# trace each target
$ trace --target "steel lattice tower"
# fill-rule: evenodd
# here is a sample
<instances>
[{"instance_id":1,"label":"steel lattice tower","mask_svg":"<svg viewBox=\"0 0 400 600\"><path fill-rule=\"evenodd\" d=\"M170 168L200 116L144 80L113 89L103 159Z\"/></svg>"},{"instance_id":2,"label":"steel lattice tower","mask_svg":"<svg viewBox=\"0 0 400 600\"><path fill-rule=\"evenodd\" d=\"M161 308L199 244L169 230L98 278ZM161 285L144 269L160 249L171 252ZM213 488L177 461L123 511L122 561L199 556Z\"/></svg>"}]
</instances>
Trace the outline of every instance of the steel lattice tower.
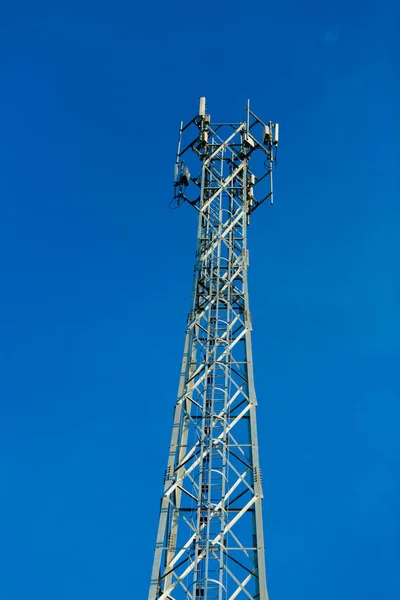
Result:
<instances>
[{"instance_id":1,"label":"steel lattice tower","mask_svg":"<svg viewBox=\"0 0 400 600\"><path fill-rule=\"evenodd\" d=\"M174 205L189 202L198 212L198 228L192 304L188 318L177 402L175 406L168 465L165 475L157 538L148 600L197 600L268 599L266 580L261 500L263 496L257 437L256 410L257 403L254 385L247 273L248 269L247 230L251 213L266 199L273 200L272 177L278 139L278 126L270 122L265 125L247 106L246 121L239 123L212 123L205 107L205 98L201 98L199 114L185 126L181 123L175 172ZM200 167L198 177L190 174L191 160ZM249 159L260 171L260 175L251 174Z\"/></svg>"}]
</instances>

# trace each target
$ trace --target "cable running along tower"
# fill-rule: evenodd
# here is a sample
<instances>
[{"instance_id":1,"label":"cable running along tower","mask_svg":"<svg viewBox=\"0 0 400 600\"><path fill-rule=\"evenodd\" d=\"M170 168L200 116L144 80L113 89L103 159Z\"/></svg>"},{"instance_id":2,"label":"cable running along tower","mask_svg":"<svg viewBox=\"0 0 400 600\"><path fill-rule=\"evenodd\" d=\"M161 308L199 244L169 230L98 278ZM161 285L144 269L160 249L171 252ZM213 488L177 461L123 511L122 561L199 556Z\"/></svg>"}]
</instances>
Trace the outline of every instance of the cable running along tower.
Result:
<instances>
[{"instance_id":1,"label":"cable running along tower","mask_svg":"<svg viewBox=\"0 0 400 600\"><path fill-rule=\"evenodd\" d=\"M177 402L175 406L171 441L162 499L156 545L148 600L268 600L264 552L262 509L262 485L258 451L256 412L257 403L254 385L247 275L248 268L247 229L251 214L267 199L273 202L272 175L278 143L278 124L265 124L247 107L245 121L238 123L212 123L206 111L205 98L200 98L199 114L184 126L181 122L175 171L174 206L188 202L198 213L197 245L191 311L188 316ZM255 172L250 171L250 160Z\"/></svg>"}]
</instances>

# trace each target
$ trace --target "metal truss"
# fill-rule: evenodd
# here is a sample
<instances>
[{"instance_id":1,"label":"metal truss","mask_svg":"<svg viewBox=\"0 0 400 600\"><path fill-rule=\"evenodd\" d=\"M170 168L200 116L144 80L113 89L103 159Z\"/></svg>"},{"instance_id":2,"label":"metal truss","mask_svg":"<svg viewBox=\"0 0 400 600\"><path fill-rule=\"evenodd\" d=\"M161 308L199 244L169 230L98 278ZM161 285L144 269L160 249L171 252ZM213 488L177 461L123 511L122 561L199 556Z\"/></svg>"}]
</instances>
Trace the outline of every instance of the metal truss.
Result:
<instances>
[{"instance_id":1,"label":"metal truss","mask_svg":"<svg viewBox=\"0 0 400 600\"><path fill-rule=\"evenodd\" d=\"M173 203L176 207L186 200L198 213L198 230L192 306L188 318L177 402L175 406L168 464L165 477L149 596L148 600L218 600L251 599L268 600L264 551L262 512L262 480L259 462L256 416L257 403L254 385L247 273L248 269L247 226L254 210L267 199L273 200L272 175L278 140L278 125L271 123L265 125L247 106L246 121L239 123L212 123L205 109L205 98L201 98L199 114L185 126L181 123L175 174L175 193ZM192 177L190 161L200 166L199 174ZM257 177L250 172L249 159L261 172Z\"/></svg>"}]
</instances>

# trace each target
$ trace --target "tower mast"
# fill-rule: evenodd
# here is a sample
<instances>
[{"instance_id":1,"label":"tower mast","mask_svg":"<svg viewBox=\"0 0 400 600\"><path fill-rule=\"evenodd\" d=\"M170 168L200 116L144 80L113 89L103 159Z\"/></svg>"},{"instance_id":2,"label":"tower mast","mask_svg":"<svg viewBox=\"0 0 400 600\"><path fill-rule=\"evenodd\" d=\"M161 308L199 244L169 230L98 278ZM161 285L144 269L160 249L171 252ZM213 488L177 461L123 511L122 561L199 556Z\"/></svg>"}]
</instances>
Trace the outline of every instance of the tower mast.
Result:
<instances>
[{"instance_id":1,"label":"tower mast","mask_svg":"<svg viewBox=\"0 0 400 600\"><path fill-rule=\"evenodd\" d=\"M165 474L156 545L148 600L220 600L249 599L268 600L264 551L262 508L262 481L259 460L256 415L257 402L254 384L248 287L247 227L252 213L267 199L273 202L272 175L278 143L278 125L271 122L265 124L247 107L245 121L237 123L212 123L206 108L205 98L200 98L199 114L185 125L181 122L175 170L174 206L188 202L198 213L197 244L191 310L188 317L177 402L175 406L168 464ZM259 173L255 176L250 169L249 159ZM192 162L198 174L191 176Z\"/></svg>"}]
</instances>

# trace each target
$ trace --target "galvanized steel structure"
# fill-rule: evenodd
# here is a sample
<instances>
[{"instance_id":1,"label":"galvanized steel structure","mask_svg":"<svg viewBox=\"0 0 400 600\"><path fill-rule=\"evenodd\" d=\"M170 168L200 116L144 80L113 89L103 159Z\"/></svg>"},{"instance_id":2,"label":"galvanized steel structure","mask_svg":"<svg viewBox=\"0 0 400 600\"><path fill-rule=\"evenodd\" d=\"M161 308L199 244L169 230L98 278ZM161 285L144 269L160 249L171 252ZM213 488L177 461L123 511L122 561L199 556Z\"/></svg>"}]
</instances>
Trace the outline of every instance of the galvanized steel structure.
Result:
<instances>
[{"instance_id":1,"label":"galvanized steel structure","mask_svg":"<svg viewBox=\"0 0 400 600\"><path fill-rule=\"evenodd\" d=\"M148 600L204 600L268 599L265 566L262 511L262 480L259 462L256 415L257 402L254 385L247 273L248 269L247 230L251 213L266 200L273 200L272 177L278 141L278 126L272 122L264 123L247 107L245 121L238 123L213 123L206 111L205 98L201 98L198 115L185 126L181 123L175 173L175 206L187 201L198 212L198 228L192 304L188 319L177 402L175 406L168 465L165 475L157 539ZM190 174L194 157L198 175ZM252 174L249 159L260 172Z\"/></svg>"}]
</instances>

